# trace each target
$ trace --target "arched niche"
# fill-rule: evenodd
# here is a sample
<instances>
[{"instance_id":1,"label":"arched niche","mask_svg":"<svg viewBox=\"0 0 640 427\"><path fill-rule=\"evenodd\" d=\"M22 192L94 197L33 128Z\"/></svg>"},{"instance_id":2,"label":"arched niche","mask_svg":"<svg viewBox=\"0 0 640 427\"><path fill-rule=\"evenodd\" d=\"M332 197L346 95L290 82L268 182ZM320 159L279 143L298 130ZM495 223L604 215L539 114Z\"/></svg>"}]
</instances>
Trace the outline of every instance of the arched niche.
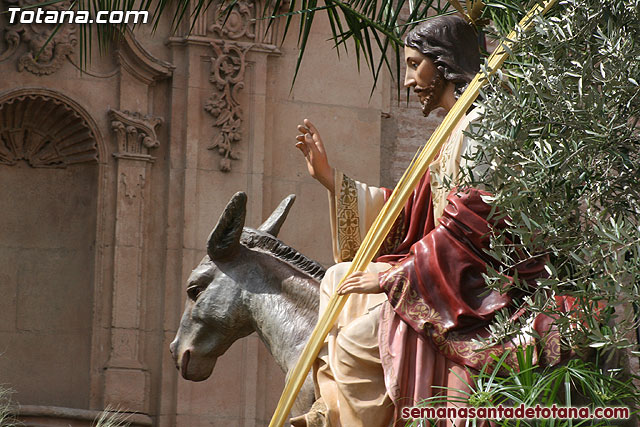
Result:
<instances>
[{"instance_id":1,"label":"arched niche","mask_svg":"<svg viewBox=\"0 0 640 427\"><path fill-rule=\"evenodd\" d=\"M88 408L91 391L91 348L93 325L93 301L99 182L100 143L95 125L86 112L71 100L60 94L42 89L25 89L0 96L0 231L0 323L0 382L16 390L14 400L23 405L34 405Z\"/></svg>"},{"instance_id":2,"label":"arched niche","mask_svg":"<svg viewBox=\"0 0 640 427\"><path fill-rule=\"evenodd\" d=\"M24 159L33 168L62 168L79 163L97 163L98 155L95 137L85 120L75 111L62 101L48 96L32 94L11 97L0 105L0 164L13 166Z\"/></svg>"}]
</instances>

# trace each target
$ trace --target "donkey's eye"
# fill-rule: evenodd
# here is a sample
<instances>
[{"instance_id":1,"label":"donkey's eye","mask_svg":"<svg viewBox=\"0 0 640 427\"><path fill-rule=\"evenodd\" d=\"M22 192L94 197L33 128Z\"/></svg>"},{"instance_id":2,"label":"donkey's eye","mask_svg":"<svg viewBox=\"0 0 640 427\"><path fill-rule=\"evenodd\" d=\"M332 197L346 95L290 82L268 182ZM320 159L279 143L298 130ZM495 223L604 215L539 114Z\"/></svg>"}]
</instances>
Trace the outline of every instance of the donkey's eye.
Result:
<instances>
[{"instance_id":1,"label":"donkey's eye","mask_svg":"<svg viewBox=\"0 0 640 427\"><path fill-rule=\"evenodd\" d=\"M207 287L197 286L192 286L187 289L187 294L189 298L193 301L196 301L198 297L206 288Z\"/></svg>"}]
</instances>

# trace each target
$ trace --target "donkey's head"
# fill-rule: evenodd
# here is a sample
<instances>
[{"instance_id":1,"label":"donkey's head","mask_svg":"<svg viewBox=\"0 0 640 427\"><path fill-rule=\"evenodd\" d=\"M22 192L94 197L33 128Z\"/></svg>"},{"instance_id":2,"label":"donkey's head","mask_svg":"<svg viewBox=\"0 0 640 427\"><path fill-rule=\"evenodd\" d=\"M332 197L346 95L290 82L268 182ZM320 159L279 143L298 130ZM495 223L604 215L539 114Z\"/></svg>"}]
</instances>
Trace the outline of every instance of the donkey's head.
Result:
<instances>
[{"instance_id":1,"label":"donkey's head","mask_svg":"<svg viewBox=\"0 0 640 427\"><path fill-rule=\"evenodd\" d=\"M255 330L248 308L245 304L246 296L242 284L253 283L262 279L259 267L252 261L256 254L241 244L240 240L245 222L247 197L245 193L239 192L232 197L210 235L207 244L207 254L193 271L187 281L187 296L186 305L176 337L169 347L178 368L185 379L201 381L209 377L218 358L238 339L247 336ZM291 195L285 199L264 224L258 230L276 236L283 222L295 197Z\"/></svg>"}]
</instances>

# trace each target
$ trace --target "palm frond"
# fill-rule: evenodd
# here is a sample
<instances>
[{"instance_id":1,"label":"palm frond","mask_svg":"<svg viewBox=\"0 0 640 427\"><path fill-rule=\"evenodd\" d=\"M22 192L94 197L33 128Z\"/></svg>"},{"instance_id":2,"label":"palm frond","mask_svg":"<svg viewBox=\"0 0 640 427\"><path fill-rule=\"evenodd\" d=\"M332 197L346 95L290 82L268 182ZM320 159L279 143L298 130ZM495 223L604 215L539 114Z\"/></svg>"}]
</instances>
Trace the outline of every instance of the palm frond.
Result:
<instances>
[{"instance_id":1,"label":"palm frond","mask_svg":"<svg viewBox=\"0 0 640 427\"><path fill-rule=\"evenodd\" d=\"M458 0L443 2L435 0L290 0L284 11L286 0L265 1L260 19L268 19L267 32L278 19L284 19L282 41L289 35L294 18L298 21L297 38L299 50L292 87L298 74L317 13L326 13L330 25L332 42L339 58L341 49L347 54L351 45L359 68L361 63L365 62L373 78L372 93L384 68L400 82L400 53L404 34L416 25L432 16L458 12L473 19L482 12L482 19L489 19L494 22L500 34L505 34L525 12L525 5L513 0L490 0L485 4L479 0L470 1L466 12ZM150 13L154 32L163 19L169 22L172 34L182 27L189 35L198 18L212 6L217 6L217 14L227 19L240 0L74 0L70 3L72 8L89 11L90 16L94 17L98 11L146 11ZM127 24L79 24L80 65L83 69L91 59L92 45L97 42L100 51L103 55L124 33ZM68 0L47 0L31 7L42 7ZM181 25L188 20L187 28Z\"/></svg>"},{"instance_id":2,"label":"palm frond","mask_svg":"<svg viewBox=\"0 0 640 427\"><path fill-rule=\"evenodd\" d=\"M400 48L403 44L402 37L406 30L426 18L429 13L439 14L448 10L432 0L423 0L416 3L409 14L403 13L407 8L407 0L384 0L380 1L370 0L324 0L322 5L315 0L312 8L309 0L302 0L299 8L295 8L296 2L292 2L287 13L279 14L274 10L264 15L262 19L269 19L271 26L275 19L286 17L282 39L288 35L293 16L299 15L298 44L300 51L296 65L293 86L303 58L309 34L317 11L326 10L332 34L330 38L339 57L341 48L348 54L348 43L352 46L359 70L363 59L372 75L374 82L372 92L377 84L381 72L384 67L393 75L399 77Z\"/></svg>"}]
</instances>

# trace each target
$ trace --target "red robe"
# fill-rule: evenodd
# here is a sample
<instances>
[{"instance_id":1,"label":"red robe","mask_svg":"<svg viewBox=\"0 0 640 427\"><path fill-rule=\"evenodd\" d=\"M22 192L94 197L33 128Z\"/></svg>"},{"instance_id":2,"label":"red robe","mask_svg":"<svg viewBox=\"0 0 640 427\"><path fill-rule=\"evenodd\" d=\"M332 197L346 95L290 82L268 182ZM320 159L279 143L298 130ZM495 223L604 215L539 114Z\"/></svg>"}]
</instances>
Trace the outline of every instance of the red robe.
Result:
<instances>
[{"instance_id":1,"label":"red robe","mask_svg":"<svg viewBox=\"0 0 640 427\"><path fill-rule=\"evenodd\" d=\"M382 313L379 334L380 350L387 388L397 406L409 406L438 393L429 386L446 380L433 378L433 370L426 367L424 363L433 363L433 348L452 365L461 365L478 370L489 360L492 353L499 356L507 349L513 350L519 345L532 343L533 339L528 335L525 342L516 340L502 343L487 349L474 340L479 336L488 337L487 327L497 311L510 305L517 292L515 289L489 290L483 277L488 264L498 268L497 262L484 251L489 248L491 227L504 228L504 221L490 216L492 208L482 200L483 191L471 189L460 192L452 191L447 198L448 202L438 226L434 226L431 186L428 173L418 185L385 243L377 261L392 263L394 267L380 275L380 284L390 303ZM519 265L517 272L519 279L535 286L535 278L544 276L546 258L541 257ZM560 355L559 341L556 333L555 338L537 351L536 356L541 363L556 363ZM544 315L532 320L532 326L540 335L550 329L550 319ZM515 365L515 355L508 360ZM513 313L513 319L523 313Z\"/></svg>"}]
</instances>

